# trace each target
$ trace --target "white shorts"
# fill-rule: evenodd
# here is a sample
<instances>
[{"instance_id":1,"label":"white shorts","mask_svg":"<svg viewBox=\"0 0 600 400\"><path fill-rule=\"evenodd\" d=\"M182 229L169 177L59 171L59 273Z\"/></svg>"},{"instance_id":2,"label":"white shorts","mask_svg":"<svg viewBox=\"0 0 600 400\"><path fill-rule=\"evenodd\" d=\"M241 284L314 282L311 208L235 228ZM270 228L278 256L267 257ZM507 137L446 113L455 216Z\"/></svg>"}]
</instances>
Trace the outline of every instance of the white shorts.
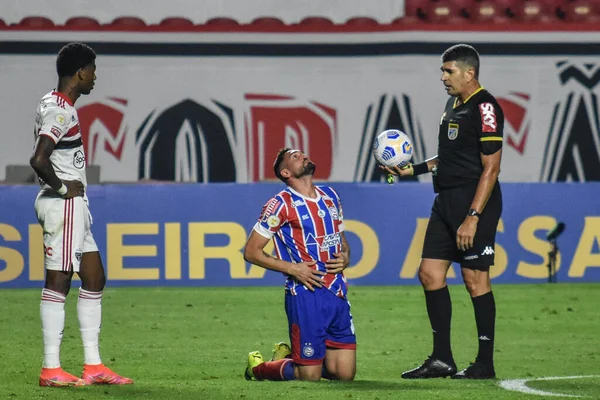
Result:
<instances>
[{"instance_id":1,"label":"white shorts","mask_svg":"<svg viewBox=\"0 0 600 400\"><path fill-rule=\"evenodd\" d=\"M81 260L83 253L98 251L91 229L92 220L86 201L81 197L66 199L39 194L35 202L35 211L39 222L43 229L44 257L45 268L51 270L79 272Z\"/></svg>"}]
</instances>

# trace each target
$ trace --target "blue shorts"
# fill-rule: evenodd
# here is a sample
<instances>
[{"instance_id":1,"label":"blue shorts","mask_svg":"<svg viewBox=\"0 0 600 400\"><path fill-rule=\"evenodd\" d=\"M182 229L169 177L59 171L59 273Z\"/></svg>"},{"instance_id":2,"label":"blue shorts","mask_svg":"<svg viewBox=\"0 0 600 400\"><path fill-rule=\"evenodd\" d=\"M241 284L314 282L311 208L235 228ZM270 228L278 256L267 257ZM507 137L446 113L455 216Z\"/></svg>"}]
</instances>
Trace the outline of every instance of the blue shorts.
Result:
<instances>
[{"instance_id":1,"label":"blue shorts","mask_svg":"<svg viewBox=\"0 0 600 400\"><path fill-rule=\"evenodd\" d=\"M289 332L294 363L301 365L317 365L322 363L326 353L326 348L343 349L356 349L356 339L349 301L339 297L326 288L320 288L313 292L309 291L302 292L296 296L286 292L285 303L286 314L288 318Z\"/></svg>"}]
</instances>

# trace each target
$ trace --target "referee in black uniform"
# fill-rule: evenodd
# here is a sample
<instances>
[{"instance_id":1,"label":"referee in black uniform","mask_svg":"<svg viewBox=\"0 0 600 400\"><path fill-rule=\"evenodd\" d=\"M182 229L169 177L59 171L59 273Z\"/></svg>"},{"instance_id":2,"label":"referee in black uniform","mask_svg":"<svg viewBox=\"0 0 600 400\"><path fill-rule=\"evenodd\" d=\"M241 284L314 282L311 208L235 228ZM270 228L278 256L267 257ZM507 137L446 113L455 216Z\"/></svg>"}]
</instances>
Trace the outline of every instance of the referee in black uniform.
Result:
<instances>
[{"instance_id":1,"label":"referee in black uniform","mask_svg":"<svg viewBox=\"0 0 600 400\"><path fill-rule=\"evenodd\" d=\"M424 289L427 309L433 332L433 352L421 366L403 373L402 377L407 379L449 377L458 379L495 379L493 356L496 310L488 269L494 264L496 230L502 209L502 196L498 180L501 160L504 118L503 111L494 97L481 86L478 80L480 62L478 52L467 44L458 44L447 49L442 56L441 79L450 97L440 120L437 156L422 163L403 168L383 168L389 173L401 176L417 175L432 172L436 196L426 232L419 272L419 279ZM473 303L479 342L479 350L475 362L458 373L450 346L451 300L446 281L446 274L452 262L460 263L464 283Z\"/></svg>"}]
</instances>

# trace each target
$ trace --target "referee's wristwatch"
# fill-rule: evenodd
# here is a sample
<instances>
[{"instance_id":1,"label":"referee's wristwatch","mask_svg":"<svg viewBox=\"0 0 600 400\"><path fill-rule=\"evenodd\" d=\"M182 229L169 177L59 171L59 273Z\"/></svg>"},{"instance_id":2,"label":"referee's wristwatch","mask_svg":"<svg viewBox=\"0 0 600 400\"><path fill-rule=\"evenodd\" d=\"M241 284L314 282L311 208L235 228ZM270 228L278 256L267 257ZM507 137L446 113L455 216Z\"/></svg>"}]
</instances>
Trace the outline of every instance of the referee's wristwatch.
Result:
<instances>
[{"instance_id":1,"label":"referee's wristwatch","mask_svg":"<svg viewBox=\"0 0 600 400\"><path fill-rule=\"evenodd\" d=\"M470 208L468 212L468 216L474 216L479 218L481 215L481 214L477 212L474 208Z\"/></svg>"}]
</instances>

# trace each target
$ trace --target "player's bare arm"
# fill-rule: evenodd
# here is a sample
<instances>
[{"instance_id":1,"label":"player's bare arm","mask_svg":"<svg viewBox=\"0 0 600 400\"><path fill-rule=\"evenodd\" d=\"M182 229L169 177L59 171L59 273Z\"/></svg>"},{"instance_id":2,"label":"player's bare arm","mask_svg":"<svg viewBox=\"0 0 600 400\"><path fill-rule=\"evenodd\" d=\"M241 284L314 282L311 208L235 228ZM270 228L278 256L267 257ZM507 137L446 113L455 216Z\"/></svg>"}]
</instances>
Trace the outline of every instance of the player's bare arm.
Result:
<instances>
[{"instance_id":1,"label":"player's bare arm","mask_svg":"<svg viewBox=\"0 0 600 400\"><path fill-rule=\"evenodd\" d=\"M306 286L309 290L314 291L314 287L322 287L321 277L326 274L311 267L316 264L316 261L297 263L292 263L280 260L266 253L264 248L270 240L253 230L246 244L244 252L244 259L248 262L270 270L281 272L293 276L299 282Z\"/></svg>"},{"instance_id":2,"label":"player's bare arm","mask_svg":"<svg viewBox=\"0 0 600 400\"><path fill-rule=\"evenodd\" d=\"M61 188L63 184L67 187L67 192L62 196L65 198L71 198L84 195L84 187L82 183L78 181L61 181L57 176L53 168L50 160L50 156L55 148L55 144L53 140L45 135L40 135L36 142L34 153L30 159L30 164L38 176L45 182L55 190L57 191Z\"/></svg>"},{"instance_id":3,"label":"player's bare arm","mask_svg":"<svg viewBox=\"0 0 600 400\"><path fill-rule=\"evenodd\" d=\"M345 237L344 232L340 232L341 240L341 251L338 253L334 253L335 258L327 261L326 264L327 273L334 274L342 272L349 266L350 256L350 249L347 241Z\"/></svg>"},{"instance_id":4,"label":"player's bare arm","mask_svg":"<svg viewBox=\"0 0 600 400\"><path fill-rule=\"evenodd\" d=\"M415 165L411 163L406 166L402 168L395 166L391 168L384 166L379 167L389 174L402 177L407 176L411 176L415 175L415 168L424 170L416 173L418 175L427 172L431 172L439 164L438 156L436 155L423 163ZM427 171L424 171L425 167Z\"/></svg>"},{"instance_id":5,"label":"player's bare arm","mask_svg":"<svg viewBox=\"0 0 600 400\"><path fill-rule=\"evenodd\" d=\"M483 167L483 171L479 180L474 199L471 204L471 208L481 214L489 199L499 176L502 151L501 149L490 155L481 154L481 159ZM460 250L464 251L472 248L479 218L478 216L466 216L465 220L459 228L457 232L457 245Z\"/></svg>"}]
</instances>

